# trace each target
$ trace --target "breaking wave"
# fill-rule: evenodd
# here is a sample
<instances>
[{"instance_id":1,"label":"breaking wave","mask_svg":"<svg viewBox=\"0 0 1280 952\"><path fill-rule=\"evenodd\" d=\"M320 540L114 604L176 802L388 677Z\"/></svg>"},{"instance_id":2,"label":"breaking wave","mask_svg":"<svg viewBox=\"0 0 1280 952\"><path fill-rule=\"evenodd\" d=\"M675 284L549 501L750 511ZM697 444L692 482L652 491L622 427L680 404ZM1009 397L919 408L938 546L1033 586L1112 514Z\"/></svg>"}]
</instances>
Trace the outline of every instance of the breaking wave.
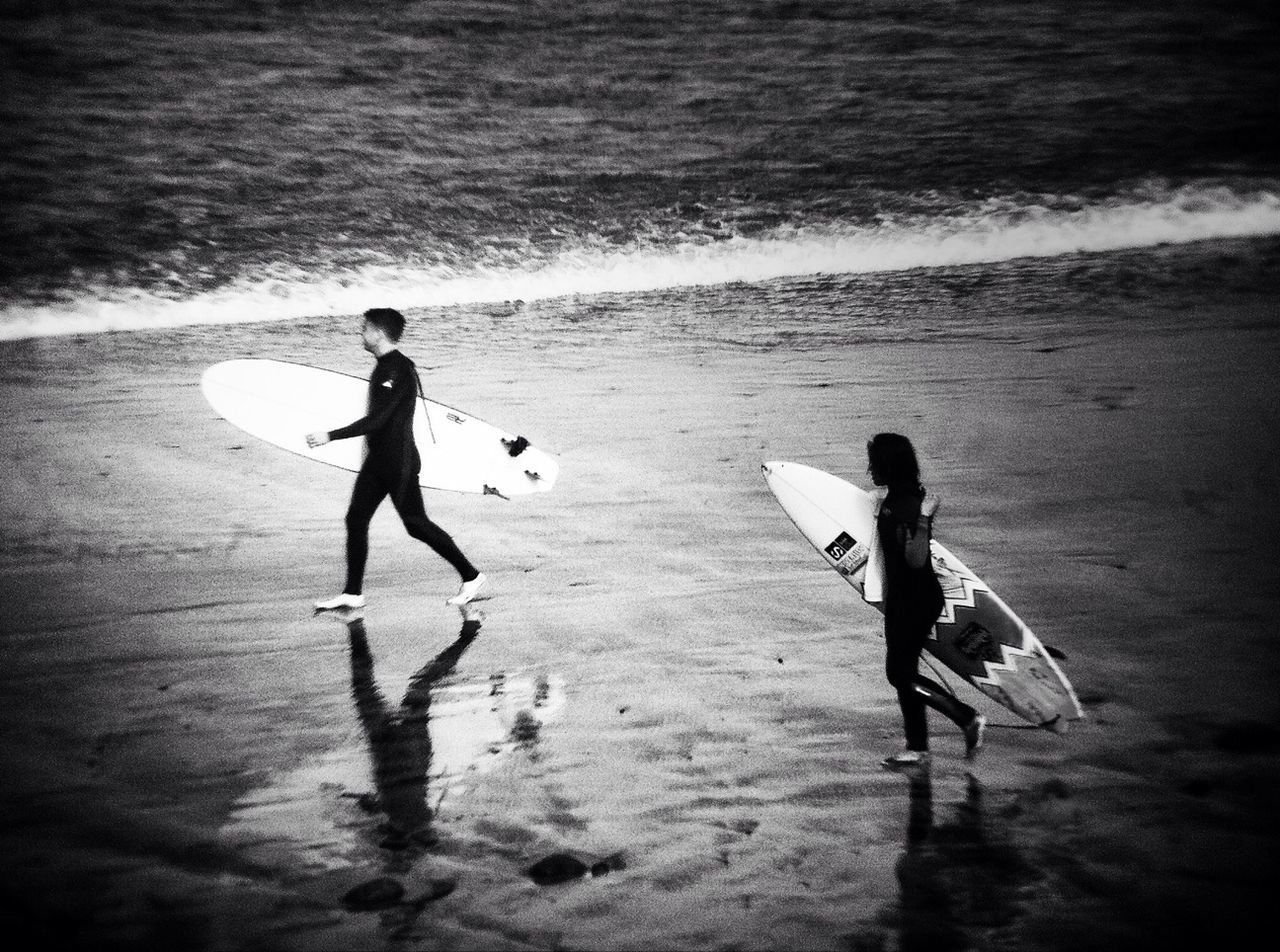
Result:
<instances>
[{"instance_id":1,"label":"breaking wave","mask_svg":"<svg viewBox=\"0 0 1280 952\"><path fill-rule=\"evenodd\" d=\"M585 235L573 246L548 254L530 246L522 263L512 263L511 242L504 242L500 263L471 260L428 264L405 260L351 267L316 268L287 263L241 276L218 289L177 298L142 289L104 291L88 287L68 303L10 306L0 313L0 339L200 325L292 320L315 316L357 314L373 303L405 309L649 291L829 274L855 274L995 263L1030 257L1041 258L1280 234L1280 197L1269 189L1245 193L1225 187L1200 185L1176 189L1152 189L1094 203L1068 197L993 199L918 215L883 216L870 222L834 222L781 228L750 236L709 237L680 234L617 247Z\"/></svg>"}]
</instances>

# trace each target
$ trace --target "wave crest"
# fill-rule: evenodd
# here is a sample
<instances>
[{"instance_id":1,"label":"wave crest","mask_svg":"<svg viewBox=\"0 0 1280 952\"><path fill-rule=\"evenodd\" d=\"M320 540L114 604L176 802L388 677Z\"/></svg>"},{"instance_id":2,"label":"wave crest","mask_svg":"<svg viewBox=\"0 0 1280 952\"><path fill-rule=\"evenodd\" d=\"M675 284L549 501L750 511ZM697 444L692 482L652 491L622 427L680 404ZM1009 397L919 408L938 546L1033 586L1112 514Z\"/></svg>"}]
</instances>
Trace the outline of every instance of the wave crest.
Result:
<instances>
[{"instance_id":1,"label":"wave crest","mask_svg":"<svg viewBox=\"0 0 1280 952\"><path fill-rule=\"evenodd\" d=\"M1150 185L1125 195L1092 202L1064 196L994 198L925 214L882 216L874 222L836 222L779 228L761 235L723 237L661 236L618 248L589 235L568 248L549 255L530 246L521 263L513 263L510 242L502 242L493 262L460 260L447 265L403 261L313 270L286 263L242 276L219 289L178 299L142 289L101 291L89 287L70 303L8 307L0 315L0 339L216 324L280 321L327 315L358 314L373 303L405 309L616 293L637 293L681 287L753 282L826 274L854 274L967 265L1280 234L1280 197L1272 190L1241 191L1219 185L1192 185L1171 189Z\"/></svg>"}]
</instances>

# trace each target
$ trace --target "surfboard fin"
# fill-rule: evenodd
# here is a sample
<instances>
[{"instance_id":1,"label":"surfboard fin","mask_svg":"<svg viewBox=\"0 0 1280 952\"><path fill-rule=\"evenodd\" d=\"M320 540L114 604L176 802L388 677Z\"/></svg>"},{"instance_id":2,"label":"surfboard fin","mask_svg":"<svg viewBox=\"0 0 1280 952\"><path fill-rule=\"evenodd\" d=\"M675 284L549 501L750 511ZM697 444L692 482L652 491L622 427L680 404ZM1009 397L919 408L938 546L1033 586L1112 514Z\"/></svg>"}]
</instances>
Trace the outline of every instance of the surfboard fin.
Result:
<instances>
[{"instance_id":1,"label":"surfboard fin","mask_svg":"<svg viewBox=\"0 0 1280 952\"><path fill-rule=\"evenodd\" d=\"M1052 718L1039 724L1038 727L1045 729L1056 734L1062 734L1066 732L1068 728L1068 722L1059 714Z\"/></svg>"},{"instance_id":2,"label":"surfboard fin","mask_svg":"<svg viewBox=\"0 0 1280 952\"><path fill-rule=\"evenodd\" d=\"M510 500L510 497L503 494L497 489L495 487L485 484L483 488L483 495L494 495L505 500Z\"/></svg>"},{"instance_id":3,"label":"surfboard fin","mask_svg":"<svg viewBox=\"0 0 1280 952\"><path fill-rule=\"evenodd\" d=\"M511 440L504 439L501 441L506 448L508 453L512 458L517 457L527 449L530 444L528 440L522 436L518 436Z\"/></svg>"}]
</instances>

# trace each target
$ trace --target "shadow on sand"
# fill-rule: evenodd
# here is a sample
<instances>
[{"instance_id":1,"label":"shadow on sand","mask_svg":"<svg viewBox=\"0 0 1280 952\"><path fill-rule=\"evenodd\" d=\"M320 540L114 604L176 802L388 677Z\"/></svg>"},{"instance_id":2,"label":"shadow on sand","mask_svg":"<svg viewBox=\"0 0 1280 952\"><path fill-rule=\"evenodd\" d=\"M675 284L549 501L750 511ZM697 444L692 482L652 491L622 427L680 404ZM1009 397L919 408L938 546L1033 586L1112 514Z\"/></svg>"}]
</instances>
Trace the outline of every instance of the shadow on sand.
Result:
<instances>
[{"instance_id":1,"label":"shadow on sand","mask_svg":"<svg viewBox=\"0 0 1280 952\"><path fill-rule=\"evenodd\" d=\"M900 900L891 918L898 935L898 947L903 950L957 950L983 946L983 933L1013 924L1021 915L1027 886L1041 877L1009 843L989 828L983 813L983 787L973 775L966 775L965 800L950 805L955 818L948 823L935 823L933 779L927 770L909 772L909 807L906 846L896 866Z\"/></svg>"}]
</instances>

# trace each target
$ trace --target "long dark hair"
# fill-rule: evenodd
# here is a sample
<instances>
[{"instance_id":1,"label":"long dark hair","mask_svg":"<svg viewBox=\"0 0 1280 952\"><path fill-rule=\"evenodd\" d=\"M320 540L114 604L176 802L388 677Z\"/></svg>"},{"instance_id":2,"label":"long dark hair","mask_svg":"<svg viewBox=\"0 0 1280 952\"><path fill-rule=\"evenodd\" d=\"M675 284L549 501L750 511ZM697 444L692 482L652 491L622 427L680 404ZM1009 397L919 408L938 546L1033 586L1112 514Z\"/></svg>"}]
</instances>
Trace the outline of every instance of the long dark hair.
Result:
<instances>
[{"instance_id":1,"label":"long dark hair","mask_svg":"<svg viewBox=\"0 0 1280 952\"><path fill-rule=\"evenodd\" d=\"M907 491L920 496L924 496L924 489L920 482L920 472L917 457L912 444L907 437L894 433L877 433L867 444L869 467L874 477L878 476L880 482L892 489Z\"/></svg>"}]
</instances>

